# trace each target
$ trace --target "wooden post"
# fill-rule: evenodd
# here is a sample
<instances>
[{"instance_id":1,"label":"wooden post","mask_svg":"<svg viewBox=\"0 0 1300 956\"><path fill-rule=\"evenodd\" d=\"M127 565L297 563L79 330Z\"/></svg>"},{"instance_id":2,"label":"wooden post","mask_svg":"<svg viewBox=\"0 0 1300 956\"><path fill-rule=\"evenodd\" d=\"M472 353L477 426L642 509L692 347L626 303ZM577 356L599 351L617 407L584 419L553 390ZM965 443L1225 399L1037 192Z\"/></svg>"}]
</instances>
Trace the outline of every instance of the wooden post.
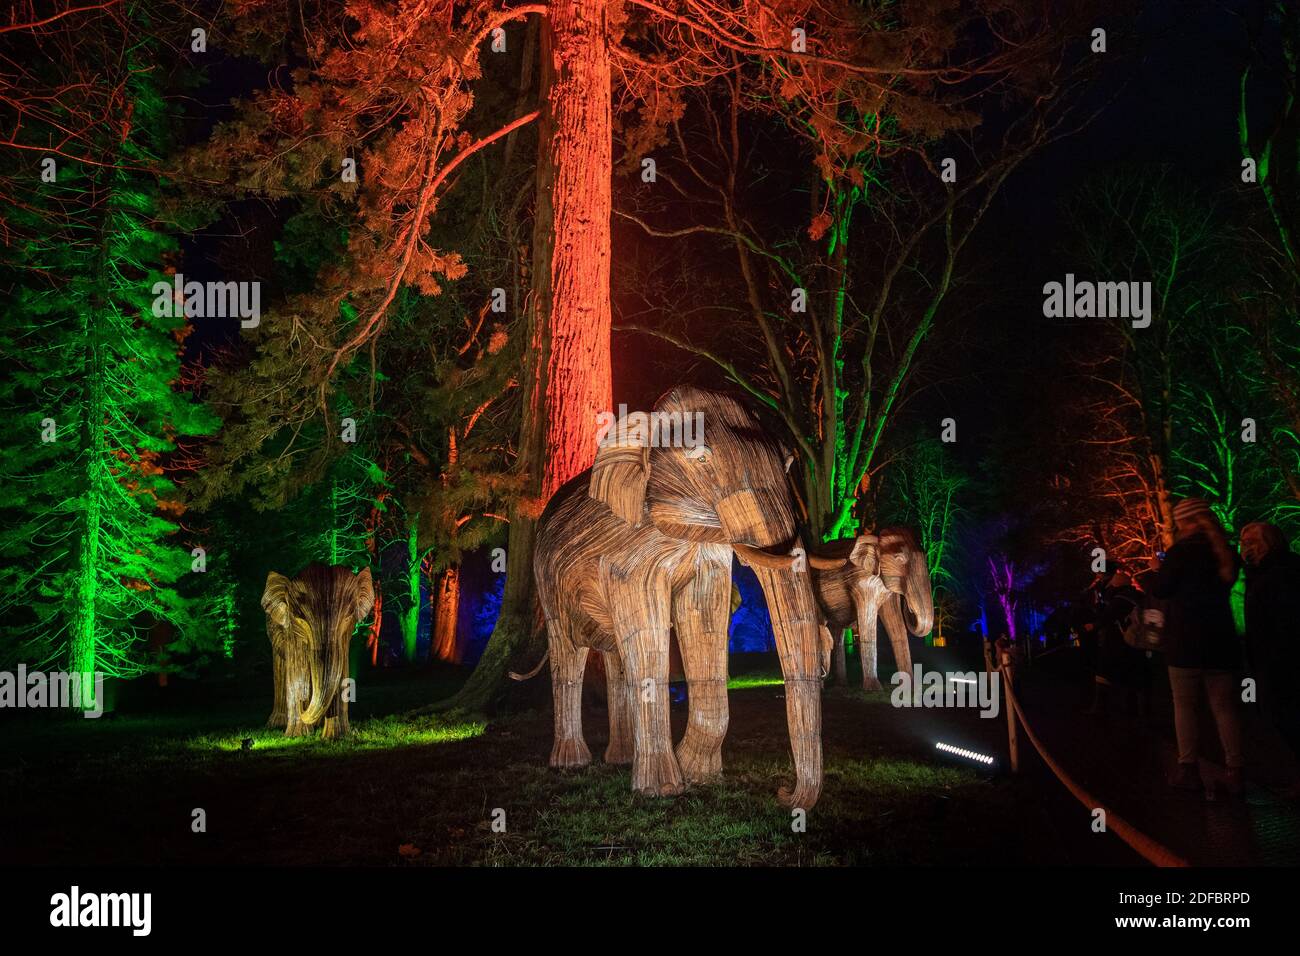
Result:
<instances>
[{"instance_id":1,"label":"wooden post","mask_svg":"<svg viewBox=\"0 0 1300 956\"><path fill-rule=\"evenodd\" d=\"M1014 692L1013 683L1013 672L1014 668L1012 651L1008 644L999 640L999 662L1005 689L1003 705L1006 713L1011 772L1018 773L1019 766L1017 730L1014 706L1011 701Z\"/></svg>"},{"instance_id":2,"label":"wooden post","mask_svg":"<svg viewBox=\"0 0 1300 956\"><path fill-rule=\"evenodd\" d=\"M985 665L985 670L986 674L992 674L994 670L991 649L991 643L986 637L983 641L983 649Z\"/></svg>"}]
</instances>

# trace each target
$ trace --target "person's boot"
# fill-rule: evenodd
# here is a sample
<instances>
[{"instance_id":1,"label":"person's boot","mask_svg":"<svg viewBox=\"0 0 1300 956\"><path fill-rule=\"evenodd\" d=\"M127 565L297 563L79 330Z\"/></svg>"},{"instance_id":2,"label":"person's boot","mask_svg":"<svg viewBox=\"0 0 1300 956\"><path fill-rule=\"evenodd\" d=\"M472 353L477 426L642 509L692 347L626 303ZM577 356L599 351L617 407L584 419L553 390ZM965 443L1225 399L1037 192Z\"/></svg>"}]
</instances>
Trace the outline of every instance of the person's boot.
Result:
<instances>
[{"instance_id":1,"label":"person's boot","mask_svg":"<svg viewBox=\"0 0 1300 956\"><path fill-rule=\"evenodd\" d=\"M1197 765L1193 763L1184 763L1180 762L1166 780L1171 788L1192 791L1202 790L1203 786Z\"/></svg>"}]
</instances>

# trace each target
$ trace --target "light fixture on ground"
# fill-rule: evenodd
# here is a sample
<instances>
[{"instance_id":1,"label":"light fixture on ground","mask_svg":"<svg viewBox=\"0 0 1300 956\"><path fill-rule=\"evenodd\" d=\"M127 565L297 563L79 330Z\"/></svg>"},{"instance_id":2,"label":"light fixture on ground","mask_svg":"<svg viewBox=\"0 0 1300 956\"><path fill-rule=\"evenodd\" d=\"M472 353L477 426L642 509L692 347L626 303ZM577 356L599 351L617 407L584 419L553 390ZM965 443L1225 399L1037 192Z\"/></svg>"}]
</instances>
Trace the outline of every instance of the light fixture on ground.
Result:
<instances>
[{"instance_id":1,"label":"light fixture on ground","mask_svg":"<svg viewBox=\"0 0 1300 956\"><path fill-rule=\"evenodd\" d=\"M991 765L995 762L992 756L982 754L963 748L940 742L936 742L936 749L980 763L987 765Z\"/></svg>"}]
</instances>

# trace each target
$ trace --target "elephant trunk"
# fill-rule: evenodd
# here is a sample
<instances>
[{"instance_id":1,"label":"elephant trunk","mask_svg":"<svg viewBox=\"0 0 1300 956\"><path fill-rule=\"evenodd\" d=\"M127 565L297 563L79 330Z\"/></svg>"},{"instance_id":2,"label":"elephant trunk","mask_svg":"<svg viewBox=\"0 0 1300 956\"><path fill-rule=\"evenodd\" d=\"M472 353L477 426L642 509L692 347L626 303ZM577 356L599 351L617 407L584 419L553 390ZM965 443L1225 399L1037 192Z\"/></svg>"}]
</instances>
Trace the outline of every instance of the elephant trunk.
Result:
<instances>
[{"instance_id":1,"label":"elephant trunk","mask_svg":"<svg viewBox=\"0 0 1300 956\"><path fill-rule=\"evenodd\" d=\"M320 723L331 706L346 674L347 662L346 649L340 652L337 648L327 648L324 653L329 658L327 667L322 665L321 654L312 652L309 659L312 682L311 699L301 718L303 723L312 728Z\"/></svg>"},{"instance_id":2,"label":"elephant trunk","mask_svg":"<svg viewBox=\"0 0 1300 956\"><path fill-rule=\"evenodd\" d=\"M914 636L925 637L931 632L933 626L934 610L931 580L924 554L918 551L910 562L904 582L904 607L907 630Z\"/></svg>"},{"instance_id":3,"label":"elephant trunk","mask_svg":"<svg viewBox=\"0 0 1300 956\"><path fill-rule=\"evenodd\" d=\"M906 628L913 636L924 637L932 630L934 617L932 583L925 552L919 545L914 533L907 529L890 529L880 533L881 542L887 542L892 550L881 557L882 571L891 590L901 595ZM897 576L890 579L890 572Z\"/></svg>"},{"instance_id":4,"label":"elephant trunk","mask_svg":"<svg viewBox=\"0 0 1300 956\"><path fill-rule=\"evenodd\" d=\"M717 501L716 511L726 540L732 544L748 545L759 548L783 545L794 535L794 521L784 491L776 492L766 488L739 490Z\"/></svg>"},{"instance_id":5,"label":"elephant trunk","mask_svg":"<svg viewBox=\"0 0 1300 956\"><path fill-rule=\"evenodd\" d=\"M809 574L805 571L782 570L757 565L753 567L766 598L784 678L787 716L796 777L793 791L782 788L778 795L784 805L810 810L819 798L822 784L820 624Z\"/></svg>"},{"instance_id":6,"label":"elephant trunk","mask_svg":"<svg viewBox=\"0 0 1300 956\"><path fill-rule=\"evenodd\" d=\"M921 637L927 636L933 630L933 603L931 595L927 589L918 607L910 600L906 602L904 608L904 618L908 632L914 636Z\"/></svg>"}]
</instances>

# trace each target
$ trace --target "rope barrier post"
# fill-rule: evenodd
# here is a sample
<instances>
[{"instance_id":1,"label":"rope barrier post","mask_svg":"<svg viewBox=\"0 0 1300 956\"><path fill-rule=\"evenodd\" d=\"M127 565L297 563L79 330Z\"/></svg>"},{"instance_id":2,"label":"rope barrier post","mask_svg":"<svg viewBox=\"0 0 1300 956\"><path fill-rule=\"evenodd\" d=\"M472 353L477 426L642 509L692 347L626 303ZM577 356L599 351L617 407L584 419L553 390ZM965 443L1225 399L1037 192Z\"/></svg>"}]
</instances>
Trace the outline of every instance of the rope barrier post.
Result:
<instances>
[{"instance_id":1,"label":"rope barrier post","mask_svg":"<svg viewBox=\"0 0 1300 956\"><path fill-rule=\"evenodd\" d=\"M1010 645L999 639L998 648L1000 669L1005 687L1005 692L1009 704L1014 695L1013 678L1014 665ZM1015 707L1009 705L1004 707L1007 718L1008 741L1011 772L1018 773L1019 769L1018 743Z\"/></svg>"}]
</instances>

